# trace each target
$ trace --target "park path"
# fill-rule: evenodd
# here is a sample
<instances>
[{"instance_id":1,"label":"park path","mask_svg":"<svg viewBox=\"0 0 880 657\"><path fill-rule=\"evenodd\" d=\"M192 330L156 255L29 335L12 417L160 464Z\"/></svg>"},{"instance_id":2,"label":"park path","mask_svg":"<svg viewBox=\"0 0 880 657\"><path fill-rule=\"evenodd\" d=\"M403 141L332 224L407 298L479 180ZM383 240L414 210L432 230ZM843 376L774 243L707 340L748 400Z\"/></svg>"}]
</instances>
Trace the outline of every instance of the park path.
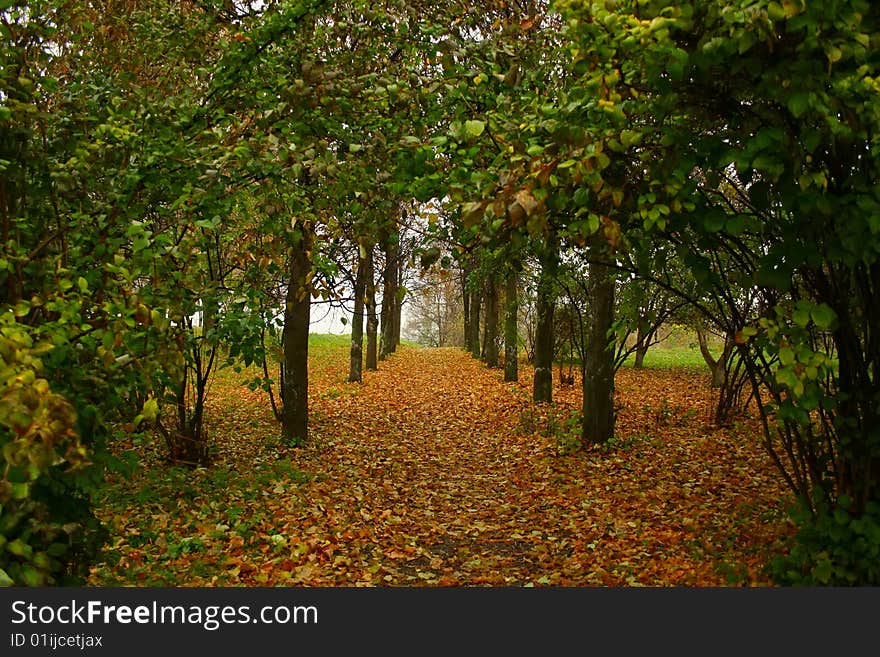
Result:
<instances>
[{"instance_id":1,"label":"park path","mask_svg":"<svg viewBox=\"0 0 880 657\"><path fill-rule=\"evenodd\" d=\"M100 512L112 533L106 560L92 567L91 585L294 586L695 586L768 583L762 568L787 526L777 512L785 492L753 429L713 430L705 425L713 394L691 371L620 371L617 376L618 438L610 448L566 452L567 418L578 405L578 387L555 388L553 406L532 404L528 370L518 383L503 383L501 370L490 369L461 350L402 348L357 384L346 383L347 353L338 345L310 356L310 438L304 447L279 445L278 428L264 392L241 386L242 375L225 369L210 392L209 419L219 456L212 468L169 470L154 445L140 443L140 454L150 465L114 480Z\"/></svg>"},{"instance_id":2,"label":"park path","mask_svg":"<svg viewBox=\"0 0 880 657\"><path fill-rule=\"evenodd\" d=\"M405 349L381 363L380 371L366 373L363 384L343 384L322 395L315 418L311 447L316 467L320 467L326 478L316 484L331 513L341 511L340 530L343 535L369 537L373 558L365 561L386 584L524 584L547 575L540 563L563 559L576 532L582 539L589 535L588 526L572 526L572 517L560 524L558 516L550 511L559 498L559 489L550 490L552 461L545 444L523 432L522 419L530 407L528 391L518 384L503 384L499 370L490 370L458 349Z\"/></svg>"},{"instance_id":3,"label":"park path","mask_svg":"<svg viewBox=\"0 0 880 657\"><path fill-rule=\"evenodd\" d=\"M348 358L340 344L310 355L310 438L303 448L280 445L277 426L264 391L242 387L242 375L224 369L210 394L209 418L219 457L210 469L169 469L155 443L130 444L148 464L127 476L114 476L99 514L112 532L105 560L93 566L89 584L96 586L715 586L729 584L767 585L763 567L789 526L777 511L785 491L753 428L714 430L704 423L713 399L706 376L689 371L620 371L617 376L618 439L608 448L568 452L566 435L577 427L565 421L578 406L578 387L555 388L553 406L532 404L528 370L518 383L504 383L501 370L489 369L459 349L400 349L356 384L345 382Z\"/></svg>"},{"instance_id":4,"label":"park path","mask_svg":"<svg viewBox=\"0 0 880 657\"><path fill-rule=\"evenodd\" d=\"M325 585L678 585L725 584L730 574L747 582L762 582L758 564L774 530L758 518L778 501L778 491L759 449L726 432L707 433L698 413L686 412L710 403L711 393L686 374L661 373L621 374L619 432L630 437L616 449L564 455L560 452L567 414L574 408L577 390L560 391L555 408L532 405L528 383L504 383L501 370L489 369L459 349L403 349L380 364L379 372L367 372L361 385L315 379L310 445L292 455L298 469L321 474L298 491L304 510L273 531L303 535L308 554L304 560L276 560L283 581ZM666 394L675 394L680 403L669 405Z\"/></svg>"}]
</instances>

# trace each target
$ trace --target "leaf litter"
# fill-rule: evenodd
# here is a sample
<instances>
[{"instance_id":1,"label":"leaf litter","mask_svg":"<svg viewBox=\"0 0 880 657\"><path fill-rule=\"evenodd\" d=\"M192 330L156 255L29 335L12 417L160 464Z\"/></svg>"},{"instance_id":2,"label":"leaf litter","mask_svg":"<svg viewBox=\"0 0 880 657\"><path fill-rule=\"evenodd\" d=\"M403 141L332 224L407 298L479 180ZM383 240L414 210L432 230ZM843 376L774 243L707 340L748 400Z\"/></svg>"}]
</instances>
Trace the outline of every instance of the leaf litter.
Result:
<instances>
[{"instance_id":1,"label":"leaf litter","mask_svg":"<svg viewBox=\"0 0 880 657\"><path fill-rule=\"evenodd\" d=\"M612 445L578 451L576 413L580 405L579 386L555 386L553 405L531 403L530 371L524 367L518 383L504 383L501 370L490 369L461 350L402 347L356 384L347 383L347 350L341 346L310 358L310 440L304 448L283 446L265 392L242 387L243 376L226 369L218 374L208 401L208 421L218 454L214 467L190 470L163 464L160 444L143 435L126 445L141 462L135 473L113 475L98 508L112 535L103 557L91 570L90 586L771 586L763 567L793 530L782 509L788 493L761 447L757 424L748 418L731 430L708 426L713 400L707 374L687 369L621 369L616 378L617 435Z\"/></svg>"}]
</instances>

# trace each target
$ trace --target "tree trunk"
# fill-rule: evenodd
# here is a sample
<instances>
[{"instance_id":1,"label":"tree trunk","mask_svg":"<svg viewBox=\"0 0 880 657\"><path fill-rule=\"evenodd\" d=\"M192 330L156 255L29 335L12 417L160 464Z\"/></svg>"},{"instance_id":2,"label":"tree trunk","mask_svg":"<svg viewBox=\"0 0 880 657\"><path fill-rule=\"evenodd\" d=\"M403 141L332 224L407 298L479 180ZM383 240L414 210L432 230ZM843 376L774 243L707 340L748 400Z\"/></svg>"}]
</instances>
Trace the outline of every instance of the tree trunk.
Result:
<instances>
[{"instance_id":1,"label":"tree trunk","mask_svg":"<svg viewBox=\"0 0 880 657\"><path fill-rule=\"evenodd\" d=\"M582 368L583 404L582 444L586 445L606 443L613 438L615 422L614 401L614 355L613 340L609 337L614 321L614 299L615 287L609 266L592 262L589 267L590 292L592 309L589 340L585 350L585 361Z\"/></svg>"},{"instance_id":2,"label":"tree trunk","mask_svg":"<svg viewBox=\"0 0 880 657\"><path fill-rule=\"evenodd\" d=\"M287 289L282 339L283 343L285 376L283 386L282 438L288 445L303 445L308 437L308 345L310 314L309 274L311 269L312 236L310 227L300 226L301 233L290 251L290 276Z\"/></svg>"},{"instance_id":3,"label":"tree trunk","mask_svg":"<svg viewBox=\"0 0 880 657\"><path fill-rule=\"evenodd\" d=\"M397 315L397 279L398 267L397 263L398 251L397 243L392 243L391 237L386 237L384 241L385 263L383 270L383 290L381 308L381 331L379 353L379 360L383 360L395 350L395 319Z\"/></svg>"},{"instance_id":4,"label":"tree trunk","mask_svg":"<svg viewBox=\"0 0 880 657\"><path fill-rule=\"evenodd\" d=\"M548 244L540 257L541 269L537 286L535 338L533 360L534 365L533 398L534 402L545 402L552 403L553 378L552 367L554 348L554 334L553 323L556 299L554 283L557 256L554 245Z\"/></svg>"},{"instance_id":5,"label":"tree trunk","mask_svg":"<svg viewBox=\"0 0 880 657\"><path fill-rule=\"evenodd\" d=\"M444 332L447 328L445 321L445 311L443 295L438 292L435 296L434 303L434 310L437 328L437 347L445 347Z\"/></svg>"},{"instance_id":6,"label":"tree trunk","mask_svg":"<svg viewBox=\"0 0 880 657\"><path fill-rule=\"evenodd\" d=\"M470 319L469 323L470 335L469 342L471 355L475 358L480 358L480 316L482 301L480 289L474 289L471 294L470 307Z\"/></svg>"},{"instance_id":7,"label":"tree trunk","mask_svg":"<svg viewBox=\"0 0 880 657\"><path fill-rule=\"evenodd\" d=\"M487 281L486 290L486 312L482 356L487 365L492 368L497 368L499 364L498 335L499 315L499 303L498 286L494 276L490 276Z\"/></svg>"},{"instance_id":8,"label":"tree trunk","mask_svg":"<svg viewBox=\"0 0 880 657\"><path fill-rule=\"evenodd\" d=\"M467 272L462 268L460 279L462 295L463 311L463 332L465 349L468 353L472 351L470 321L470 316L471 294L467 287Z\"/></svg>"},{"instance_id":9,"label":"tree trunk","mask_svg":"<svg viewBox=\"0 0 880 657\"><path fill-rule=\"evenodd\" d=\"M358 262L354 288L354 304L351 329L350 368L348 382L361 382L362 378L363 360L364 302L366 283L366 256L362 246L359 246Z\"/></svg>"},{"instance_id":10,"label":"tree trunk","mask_svg":"<svg viewBox=\"0 0 880 657\"><path fill-rule=\"evenodd\" d=\"M396 352L401 340L402 322L402 308L404 300L404 289L402 285L403 279L403 264L398 250L397 258L398 264L396 270L395 293L393 319L392 352Z\"/></svg>"},{"instance_id":11,"label":"tree trunk","mask_svg":"<svg viewBox=\"0 0 880 657\"><path fill-rule=\"evenodd\" d=\"M367 249L365 265L366 319L367 343L365 366L367 370L376 371L378 358L378 317L376 311L374 268L374 248L371 244Z\"/></svg>"},{"instance_id":12,"label":"tree trunk","mask_svg":"<svg viewBox=\"0 0 880 657\"><path fill-rule=\"evenodd\" d=\"M518 278L517 271L512 267L506 279L505 296L505 302L504 349L505 358L504 363L504 381L510 382L518 380Z\"/></svg>"},{"instance_id":13,"label":"tree trunk","mask_svg":"<svg viewBox=\"0 0 880 657\"><path fill-rule=\"evenodd\" d=\"M716 360L709 350L707 336L703 330L697 328L697 335L700 351L712 374L712 380L711 384L713 388L723 388L726 378L726 362L732 352L733 346L733 341L726 339L724 348L720 357Z\"/></svg>"},{"instance_id":14,"label":"tree trunk","mask_svg":"<svg viewBox=\"0 0 880 657\"><path fill-rule=\"evenodd\" d=\"M644 369L644 360L649 347L650 336L646 335L640 319L637 333L635 349L634 367L637 369Z\"/></svg>"}]
</instances>

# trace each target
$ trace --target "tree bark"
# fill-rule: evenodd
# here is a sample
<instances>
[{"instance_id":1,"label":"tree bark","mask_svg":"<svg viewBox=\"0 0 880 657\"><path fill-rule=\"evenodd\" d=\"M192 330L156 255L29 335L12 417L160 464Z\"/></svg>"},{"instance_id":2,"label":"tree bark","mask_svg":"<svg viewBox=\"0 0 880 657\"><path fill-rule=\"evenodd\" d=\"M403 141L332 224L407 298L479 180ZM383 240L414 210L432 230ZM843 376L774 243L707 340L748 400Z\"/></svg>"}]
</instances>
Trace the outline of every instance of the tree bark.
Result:
<instances>
[{"instance_id":1,"label":"tree bark","mask_svg":"<svg viewBox=\"0 0 880 657\"><path fill-rule=\"evenodd\" d=\"M722 353L717 360L713 357L708 347L708 341L705 333L702 329L697 329L697 335L700 351L712 374L712 379L711 384L713 388L723 388L726 378L726 362L732 351L734 344L732 340L726 339Z\"/></svg>"},{"instance_id":2,"label":"tree bark","mask_svg":"<svg viewBox=\"0 0 880 657\"><path fill-rule=\"evenodd\" d=\"M494 276L489 276L486 286L486 312L482 355L483 359L488 366L492 368L497 368L499 364L498 335L499 317L499 301L498 286Z\"/></svg>"},{"instance_id":3,"label":"tree bark","mask_svg":"<svg viewBox=\"0 0 880 657\"><path fill-rule=\"evenodd\" d=\"M504 338L504 381L511 382L518 380L518 275L516 270L511 268L506 280L505 291L505 311Z\"/></svg>"},{"instance_id":4,"label":"tree bark","mask_svg":"<svg viewBox=\"0 0 880 657\"><path fill-rule=\"evenodd\" d=\"M282 438L287 444L296 446L304 444L308 437L308 343L310 316L310 293L309 276L311 269L312 234L309 226L300 226L300 233L290 251L289 276L284 315L284 325L282 337L285 375L283 385Z\"/></svg>"},{"instance_id":5,"label":"tree bark","mask_svg":"<svg viewBox=\"0 0 880 657\"><path fill-rule=\"evenodd\" d=\"M507 276L504 292L505 309L504 320L504 381L519 381L519 276L516 269L511 268Z\"/></svg>"},{"instance_id":6,"label":"tree bark","mask_svg":"<svg viewBox=\"0 0 880 657\"><path fill-rule=\"evenodd\" d=\"M614 321L614 303L615 287L609 266L592 262L589 267L590 290L592 313L590 320L589 342L585 350L585 359L582 369L583 405L582 441L584 445L605 443L613 438L615 422L614 401L614 355L613 340L608 336Z\"/></svg>"},{"instance_id":7,"label":"tree bark","mask_svg":"<svg viewBox=\"0 0 880 657\"><path fill-rule=\"evenodd\" d=\"M392 332L392 352L396 352L401 340L402 324L402 308L404 300L403 275L403 263L398 249L396 260L398 261L396 269L395 292Z\"/></svg>"},{"instance_id":8,"label":"tree bark","mask_svg":"<svg viewBox=\"0 0 880 657\"><path fill-rule=\"evenodd\" d=\"M354 288L354 304L351 327L350 368L348 382L362 382L363 359L364 303L366 283L366 253L359 244L358 262Z\"/></svg>"},{"instance_id":9,"label":"tree bark","mask_svg":"<svg viewBox=\"0 0 880 657\"><path fill-rule=\"evenodd\" d=\"M467 281L468 274L466 270L462 269L460 279L462 295L463 313L463 332L465 349L468 353L472 351L471 339L470 318L471 292L468 290Z\"/></svg>"},{"instance_id":10,"label":"tree bark","mask_svg":"<svg viewBox=\"0 0 880 657\"><path fill-rule=\"evenodd\" d=\"M644 360L649 347L650 337L646 335L640 319L637 331L634 359L634 367L637 369L644 369Z\"/></svg>"},{"instance_id":11,"label":"tree bark","mask_svg":"<svg viewBox=\"0 0 880 657\"><path fill-rule=\"evenodd\" d=\"M385 262L383 270L383 288L381 308L381 331L379 353L379 360L383 360L395 350L395 336L396 332L395 323L397 313L398 263L397 265L398 251L397 245L387 234L384 240Z\"/></svg>"},{"instance_id":12,"label":"tree bark","mask_svg":"<svg viewBox=\"0 0 880 657\"><path fill-rule=\"evenodd\" d=\"M371 244L367 249L365 265L365 293L367 344L365 362L366 370L377 371L378 351L378 326L379 322L376 310L374 270L374 248Z\"/></svg>"},{"instance_id":13,"label":"tree bark","mask_svg":"<svg viewBox=\"0 0 880 657\"><path fill-rule=\"evenodd\" d=\"M471 293L470 305L469 338L470 352L474 358L480 358L480 317L482 301L480 289L474 289Z\"/></svg>"},{"instance_id":14,"label":"tree bark","mask_svg":"<svg viewBox=\"0 0 880 657\"><path fill-rule=\"evenodd\" d=\"M553 377L552 369L554 346L554 332L553 328L556 297L554 286L554 281L557 259L555 245L547 244L540 256L541 269L537 287L535 340L533 358L534 369L533 390L533 401L552 403Z\"/></svg>"}]
</instances>

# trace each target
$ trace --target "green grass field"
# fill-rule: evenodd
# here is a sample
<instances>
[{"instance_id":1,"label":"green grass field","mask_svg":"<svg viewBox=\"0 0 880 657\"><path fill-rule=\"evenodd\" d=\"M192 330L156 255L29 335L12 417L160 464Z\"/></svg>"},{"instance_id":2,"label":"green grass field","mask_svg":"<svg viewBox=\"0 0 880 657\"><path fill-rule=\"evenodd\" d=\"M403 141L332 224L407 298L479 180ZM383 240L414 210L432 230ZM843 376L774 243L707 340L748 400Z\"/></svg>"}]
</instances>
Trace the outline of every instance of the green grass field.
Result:
<instances>
[{"instance_id":1,"label":"green grass field","mask_svg":"<svg viewBox=\"0 0 880 657\"><path fill-rule=\"evenodd\" d=\"M649 349L644 362L645 367L652 368L679 368L702 369L707 367L698 347L685 339L679 338L666 341ZM312 333L309 338L310 353L315 356L334 351L340 347L347 347L350 343L350 336L346 334L328 334ZM419 344L406 340L402 340L402 345L419 349ZM634 354L624 362L624 367L632 367L634 360Z\"/></svg>"},{"instance_id":2,"label":"green grass field","mask_svg":"<svg viewBox=\"0 0 880 657\"><path fill-rule=\"evenodd\" d=\"M652 368L688 368L699 369L708 368L698 348L693 348L686 346L674 346L668 347L659 345L649 349L645 357L644 366ZM625 361L624 366L633 366L634 356L632 355Z\"/></svg>"}]
</instances>

